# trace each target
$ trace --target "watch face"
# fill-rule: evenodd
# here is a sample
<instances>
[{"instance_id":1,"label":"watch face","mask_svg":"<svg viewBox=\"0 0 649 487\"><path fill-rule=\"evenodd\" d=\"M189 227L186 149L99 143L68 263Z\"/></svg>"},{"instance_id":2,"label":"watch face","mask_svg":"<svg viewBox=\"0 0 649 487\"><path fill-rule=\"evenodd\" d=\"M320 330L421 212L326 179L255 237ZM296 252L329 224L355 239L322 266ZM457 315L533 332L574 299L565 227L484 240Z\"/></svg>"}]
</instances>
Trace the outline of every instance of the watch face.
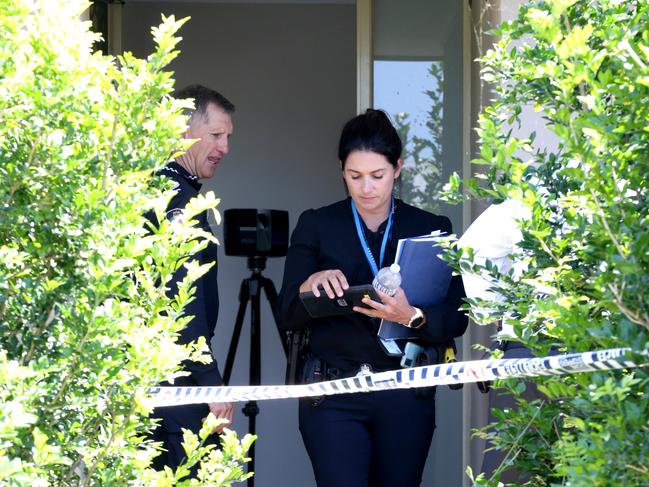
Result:
<instances>
[{"instance_id":1,"label":"watch face","mask_svg":"<svg viewBox=\"0 0 649 487\"><path fill-rule=\"evenodd\" d=\"M416 328L422 325L424 321L424 320L423 316L417 316L411 321L409 326L413 328Z\"/></svg>"},{"instance_id":2,"label":"watch face","mask_svg":"<svg viewBox=\"0 0 649 487\"><path fill-rule=\"evenodd\" d=\"M423 313L420 309L416 308L416 312L412 319L411 320L408 325L411 328L417 328L422 325L424 321L424 317Z\"/></svg>"}]
</instances>

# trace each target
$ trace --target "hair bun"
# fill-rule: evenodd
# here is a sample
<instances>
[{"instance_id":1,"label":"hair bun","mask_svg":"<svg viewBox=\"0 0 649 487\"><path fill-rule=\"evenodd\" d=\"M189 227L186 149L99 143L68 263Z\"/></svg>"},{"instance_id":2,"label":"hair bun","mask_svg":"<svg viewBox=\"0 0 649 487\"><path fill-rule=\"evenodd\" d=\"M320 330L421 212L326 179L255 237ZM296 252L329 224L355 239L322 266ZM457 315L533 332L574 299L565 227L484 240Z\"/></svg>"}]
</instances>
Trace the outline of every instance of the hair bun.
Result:
<instances>
[{"instance_id":1,"label":"hair bun","mask_svg":"<svg viewBox=\"0 0 649 487\"><path fill-rule=\"evenodd\" d=\"M343 169L348 155L355 150L369 151L384 155L391 164L396 167L402 151L402 142L388 115L384 110L373 108L367 108L364 113L353 118L346 123L341 134L338 153Z\"/></svg>"}]
</instances>

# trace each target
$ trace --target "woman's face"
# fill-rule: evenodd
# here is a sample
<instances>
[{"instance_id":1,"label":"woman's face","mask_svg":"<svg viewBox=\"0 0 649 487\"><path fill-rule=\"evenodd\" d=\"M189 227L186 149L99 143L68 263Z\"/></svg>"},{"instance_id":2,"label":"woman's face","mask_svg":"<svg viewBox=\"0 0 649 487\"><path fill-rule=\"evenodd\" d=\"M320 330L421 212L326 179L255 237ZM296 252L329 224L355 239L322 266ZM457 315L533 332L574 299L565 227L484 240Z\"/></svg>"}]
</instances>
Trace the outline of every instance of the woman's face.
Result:
<instances>
[{"instance_id":1,"label":"woman's face","mask_svg":"<svg viewBox=\"0 0 649 487\"><path fill-rule=\"evenodd\" d=\"M344 164L343 177L350 195L353 199L359 212L375 213L384 211L390 207L392 192L395 180L400 174L402 163L400 158L396 167L391 164L385 156L369 151L353 151L348 156Z\"/></svg>"}]
</instances>

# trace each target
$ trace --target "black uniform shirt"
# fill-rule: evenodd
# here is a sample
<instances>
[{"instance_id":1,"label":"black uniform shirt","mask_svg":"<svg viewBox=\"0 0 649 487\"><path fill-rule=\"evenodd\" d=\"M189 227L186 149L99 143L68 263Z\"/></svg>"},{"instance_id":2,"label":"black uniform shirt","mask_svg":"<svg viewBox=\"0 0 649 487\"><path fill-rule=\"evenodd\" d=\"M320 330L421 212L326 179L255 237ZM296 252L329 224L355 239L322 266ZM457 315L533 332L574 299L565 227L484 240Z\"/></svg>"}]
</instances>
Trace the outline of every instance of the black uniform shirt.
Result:
<instances>
[{"instance_id":1,"label":"black uniform shirt","mask_svg":"<svg viewBox=\"0 0 649 487\"><path fill-rule=\"evenodd\" d=\"M372 283L373 276L357 234L350 202L349 198L316 210L307 210L301 215L291 238L291 245L287 255L283 282L278 302L279 326L286 330L310 329L310 348L313 354L323 359L331 366L346 371L356 370L362 363L370 363L376 371L399 368L399 359L388 355L382 350L377 337L379 321L357 313L323 318L311 318L299 298L299 286L314 272L329 269L339 269L345 275L350 286ZM426 315L427 322L418 332L420 339L432 343L443 343L464 333L468 322L466 315L458 311L464 296L464 292L460 276L454 276L451 281L446 300L438 305L422 309ZM406 204L396 199L393 225L384 256L383 267L393 263L399 239L427 234L437 230L451 233L451 224L448 218L435 215ZM386 226L385 221L375 233L365 229L368 242L378 265L381 240Z\"/></svg>"},{"instance_id":2,"label":"black uniform shirt","mask_svg":"<svg viewBox=\"0 0 649 487\"><path fill-rule=\"evenodd\" d=\"M179 342L184 344L195 340L200 337L204 337L210 347L218 315L219 301L217 282L217 244L208 241L207 247L192 257L200 264L214 263L209 271L195 282L195 298L185 306L185 314L194 317L180 333ZM167 217L171 219L179 216L179 212L187 205L190 200L198 195L201 188L198 178L192 175L176 162L172 162L161 170L161 174L173 180L176 194L171 200L167 209ZM175 384L197 385L202 386L223 384L216 361L206 364L187 361L183 365L186 370L191 371L189 376L176 379ZM177 284L186 276L185 268L180 268L174 275L169 284L169 296L175 295L177 291ZM207 232L211 232L206 211L197 216L199 226Z\"/></svg>"}]
</instances>

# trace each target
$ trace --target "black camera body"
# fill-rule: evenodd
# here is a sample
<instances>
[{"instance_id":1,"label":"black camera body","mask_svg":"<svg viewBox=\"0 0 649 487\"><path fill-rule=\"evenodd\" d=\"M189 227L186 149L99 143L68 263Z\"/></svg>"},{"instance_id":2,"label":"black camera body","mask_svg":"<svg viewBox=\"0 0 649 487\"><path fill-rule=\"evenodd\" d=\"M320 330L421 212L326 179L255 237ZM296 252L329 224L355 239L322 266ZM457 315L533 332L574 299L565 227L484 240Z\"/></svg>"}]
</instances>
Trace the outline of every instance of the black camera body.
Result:
<instances>
[{"instance_id":1,"label":"black camera body","mask_svg":"<svg viewBox=\"0 0 649 487\"><path fill-rule=\"evenodd\" d=\"M224 234L225 254L231 256L256 257L281 257L287 254L289 239L289 223L288 212L283 210L257 209L229 209L224 212Z\"/></svg>"}]
</instances>

